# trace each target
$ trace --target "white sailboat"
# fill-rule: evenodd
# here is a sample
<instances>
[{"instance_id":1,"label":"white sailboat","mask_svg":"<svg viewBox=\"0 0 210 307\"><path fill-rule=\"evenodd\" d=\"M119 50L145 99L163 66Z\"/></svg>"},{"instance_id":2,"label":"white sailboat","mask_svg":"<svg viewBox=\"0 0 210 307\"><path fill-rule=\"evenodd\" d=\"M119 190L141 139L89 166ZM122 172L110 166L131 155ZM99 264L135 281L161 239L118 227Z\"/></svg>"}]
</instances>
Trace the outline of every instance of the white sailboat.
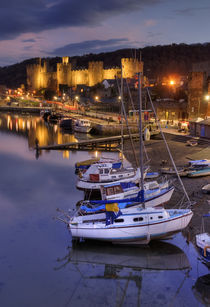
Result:
<instances>
[{"instance_id":1,"label":"white sailboat","mask_svg":"<svg viewBox=\"0 0 210 307\"><path fill-rule=\"evenodd\" d=\"M103 163L95 163L90 166L85 173L81 175L81 178L79 178L76 184L76 187L81 190L99 190L102 185L107 184L113 182L117 183L122 182L133 182L138 183L141 176L141 173L139 168L136 169L132 167L126 167L128 168L121 167L117 169L112 167L112 163L105 162ZM143 176L145 176L148 169L144 169Z\"/></svg>"},{"instance_id":2,"label":"white sailboat","mask_svg":"<svg viewBox=\"0 0 210 307\"><path fill-rule=\"evenodd\" d=\"M185 228L189 223L193 214L190 209L181 209L167 210L163 208L150 208L143 209L141 208L129 208L120 210L121 214L110 224L106 213L109 212L96 214L90 216L88 215L74 216L68 223L73 239L88 239L105 241L109 241L113 243L124 244L122 243L143 244L148 243L152 240L157 239L166 239Z\"/></svg>"}]
</instances>

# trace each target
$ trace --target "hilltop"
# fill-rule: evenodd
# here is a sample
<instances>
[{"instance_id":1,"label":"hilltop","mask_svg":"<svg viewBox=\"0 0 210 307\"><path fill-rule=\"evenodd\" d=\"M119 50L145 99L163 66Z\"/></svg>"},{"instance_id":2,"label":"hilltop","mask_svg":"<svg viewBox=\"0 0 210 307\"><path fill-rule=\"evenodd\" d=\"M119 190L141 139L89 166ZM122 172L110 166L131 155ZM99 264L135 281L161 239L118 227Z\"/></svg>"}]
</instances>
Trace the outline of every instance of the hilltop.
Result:
<instances>
[{"instance_id":1,"label":"hilltop","mask_svg":"<svg viewBox=\"0 0 210 307\"><path fill-rule=\"evenodd\" d=\"M103 61L105 68L120 66L120 62L121 58L141 57L144 64L144 74L150 78L156 78L166 76L172 74L187 75L191 68L193 63L206 61L210 61L210 43L206 43L204 44L193 44L189 45L185 44L178 44L151 46L135 50L131 49L124 49L98 54L88 54L81 56L75 56L71 57L73 68L86 68L89 61ZM32 58L16 64L4 67L0 67L0 85L5 85L10 88L16 88L22 84L26 85L27 81L26 70L26 66L37 62L37 58ZM55 57L51 58L46 58L51 66L53 66L56 70L56 63L62 61L61 57Z\"/></svg>"}]
</instances>

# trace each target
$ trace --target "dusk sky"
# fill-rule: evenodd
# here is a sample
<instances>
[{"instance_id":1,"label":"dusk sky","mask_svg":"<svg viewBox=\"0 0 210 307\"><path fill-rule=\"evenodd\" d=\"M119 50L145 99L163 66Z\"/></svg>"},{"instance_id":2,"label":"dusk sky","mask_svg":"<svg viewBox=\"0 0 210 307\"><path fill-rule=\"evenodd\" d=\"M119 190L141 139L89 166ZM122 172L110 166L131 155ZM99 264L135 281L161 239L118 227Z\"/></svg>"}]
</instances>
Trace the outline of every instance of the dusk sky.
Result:
<instances>
[{"instance_id":1,"label":"dusk sky","mask_svg":"<svg viewBox=\"0 0 210 307\"><path fill-rule=\"evenodd\" d=\"M146 46L186 43L186 44L210 42L209 36L210 24L210 0L7 0L5 1L1 0L0 7L0 66L4 66L14 64L30 58L37 57L69 56L103 52L126 48L142 48Z\"/></svg>"}]
</instances>

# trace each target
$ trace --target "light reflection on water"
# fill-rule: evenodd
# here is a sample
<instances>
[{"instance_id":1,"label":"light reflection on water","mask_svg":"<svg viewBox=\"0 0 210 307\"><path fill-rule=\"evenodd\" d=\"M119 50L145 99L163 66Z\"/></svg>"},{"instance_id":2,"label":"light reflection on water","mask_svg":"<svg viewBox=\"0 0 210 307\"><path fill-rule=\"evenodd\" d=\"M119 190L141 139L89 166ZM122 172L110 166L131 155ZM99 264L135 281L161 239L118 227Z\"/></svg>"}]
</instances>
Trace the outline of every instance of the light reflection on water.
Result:
<instances>
[{"instance_id":1,"label":"light reflection on water","mask_svg":"<svg viewBox=\"0 0 210 307\"><path fill-rule=\"evenodd\" d=\"M198 254L193 245L187 244L181 233L167 243L154 243L149 247L122 247L99 244L98 245L85 243L72 247L70 233L62 223L53 220L57 207L67 210L74 207L76 202L82 198L83 194L75 188L76 178L74 171L74 163L88 158L94 153L80 152L70 152L68 158L64 159L63 152L53 151L45 152L36 160L33 148L35 138L39 137L44 146L49 142L67 142L74 139L74 135L58 136L60 132L53 127L47 127L39 118L10 116L9 121L7 115L1 115L0 138L0 247L0 298L1 306L100 306L166 306L200 306L208 300L208 292L201 291L196 282L200 276L208 274L208 269L197 259Z\"/></svg>"}]
</instances>

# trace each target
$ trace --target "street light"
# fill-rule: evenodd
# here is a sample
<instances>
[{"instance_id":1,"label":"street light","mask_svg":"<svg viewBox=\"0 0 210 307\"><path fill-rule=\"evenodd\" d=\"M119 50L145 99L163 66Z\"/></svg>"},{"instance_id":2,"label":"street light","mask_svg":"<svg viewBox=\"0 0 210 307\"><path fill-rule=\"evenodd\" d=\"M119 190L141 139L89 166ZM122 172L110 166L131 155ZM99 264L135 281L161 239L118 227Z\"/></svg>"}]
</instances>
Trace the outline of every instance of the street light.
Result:
<instances>
[{"instance_id":1,"label":"street light","mask_svg":"<svg viewBox=\"0 0 210 307\"><path fill-rule=\"evenodd\" d=\"M210 99L210 95L206 95L205 98L205 100L209 101Z\"/></svg>"}]
</instances>

